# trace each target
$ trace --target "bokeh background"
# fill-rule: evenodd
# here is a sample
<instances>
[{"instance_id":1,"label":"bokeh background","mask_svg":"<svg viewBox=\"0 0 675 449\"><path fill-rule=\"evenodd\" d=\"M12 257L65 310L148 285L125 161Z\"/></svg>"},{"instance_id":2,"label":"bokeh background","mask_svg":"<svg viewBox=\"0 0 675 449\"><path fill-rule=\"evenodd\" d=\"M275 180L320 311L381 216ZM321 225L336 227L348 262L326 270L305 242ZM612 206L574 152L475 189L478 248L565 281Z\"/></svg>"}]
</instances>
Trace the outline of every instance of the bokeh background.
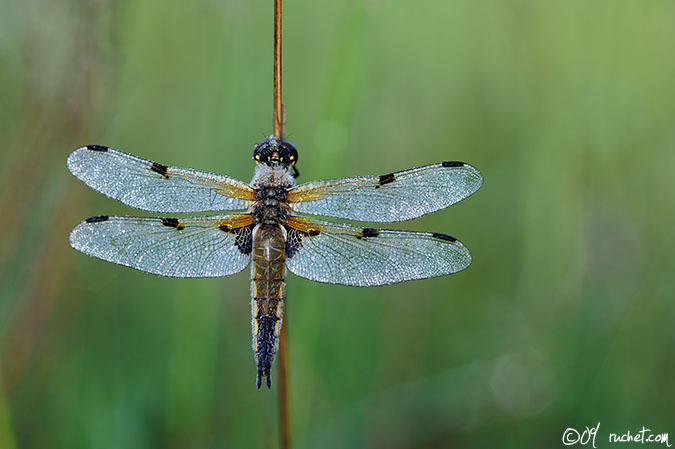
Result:
<instances>
[{"instance_id":1,"label":"bokeh background","mask_svg":"<svg viewBox=\"0 0 675 449\"><path fill-rule=\"evenodd\" d=\"M564 429L600 425L598 444L605 447L609 432L639 431L643 426L675 436L675 289L674 285L675 101L675 2L667 1L360 1L284 1L284 101L288 106L287 136L299 148L300 181L360 174L378 174L444 160L467 160L484 172L485 184L476 195L450 209L392 227L448 233L459 237L472 251L475 263L461 274L388 287L364 289L317 284L288 275L288 314L292 435L295 448L559 448ZM277 446L277 390L256 390L250 331L248 274L210 280L163 279L89 258L68 247L68 230L91 215L138 213L88 189L67 171L64 160L72 149L91 143L113 146L167 164L198 168L250 180L252 145L271 132L271 87L272 1L233 0L165 1L3 0L0 7L0 448L268 448Z\"/></svg>"}]
</instances>

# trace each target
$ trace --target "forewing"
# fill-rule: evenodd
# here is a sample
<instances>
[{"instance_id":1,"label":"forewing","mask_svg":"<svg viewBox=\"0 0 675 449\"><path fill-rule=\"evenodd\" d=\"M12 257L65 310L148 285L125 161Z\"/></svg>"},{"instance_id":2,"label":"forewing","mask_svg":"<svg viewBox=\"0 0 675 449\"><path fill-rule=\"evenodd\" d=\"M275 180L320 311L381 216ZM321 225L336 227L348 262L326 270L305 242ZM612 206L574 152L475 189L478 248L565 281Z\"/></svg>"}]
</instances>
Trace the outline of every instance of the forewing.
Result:
<instances>
[{"instance_id":1,"label":"forewing","mask_svg":"<svg viewBox=\"0 0 675 449\"><path fill-rule=\"evenodd\" d=\"M71 231L70 242L72 247L88 255L110 262L134 268L146 272L163 276L185 278L219 277L236 273L244 269L250 261L252 220L250 214L224 215L187 218L112 217L104 216L93 217L82 222Z\"/></svg>"},{"instance_id":2,"label":"forewing","mask_svg":"<svg viewBox=\"0 0 675 449\"><path fill-rule=\"evenodd\" d=\"M444 234L364 228L292 216L288 223L287 266L290 271L297 275L314 281L363 287L383 285L450 274L466 269L471 264L471 256L467 248L460 242L452 237Z\"/></svg>"},{"instance_id":3,"label":"forewing","mask_svg":"<svg viewBox=\"0 0 675 449\"><path fill-rule=\"evenodd\" d=\"M132 207L155 212L170 213L233 210L246 210L255 197L255 193L248 185L231 177L184 168L168 166L113 149L96 145L91 145L74 150L67 159L67 167L76 177L95 190Z\"/></svg>"},{"instance_id":4,"label":"forewing","mask_svg":"<svg viewBox=\"0 0 675 449\"><path fill-rule=\"evenodd\" d=\"M472 166L461 162L444 162L388 174L314 181L299 185L290 191L287 198L295 212L370 222L393 222L409 220L447 207L469 196L482 186L482 177L479 171Z\"/></svg>"}]
</instances>

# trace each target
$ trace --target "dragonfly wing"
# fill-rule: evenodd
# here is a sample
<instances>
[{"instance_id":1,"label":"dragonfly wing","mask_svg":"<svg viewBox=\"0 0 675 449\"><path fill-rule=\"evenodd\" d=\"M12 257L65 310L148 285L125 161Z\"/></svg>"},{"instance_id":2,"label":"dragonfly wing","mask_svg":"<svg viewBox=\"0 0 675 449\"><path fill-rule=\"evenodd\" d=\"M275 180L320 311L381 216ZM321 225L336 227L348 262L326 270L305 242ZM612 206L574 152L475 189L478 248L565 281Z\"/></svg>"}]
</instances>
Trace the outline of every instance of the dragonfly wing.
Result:
<instances>
[{"instance_id":1,"label":"dragonfly wing","mask_svg":"<svg viewBox=\"0 0 675 449\"><path fill-rule=\"evenodd\" d=\"M442 209L466 198L479 189L482 184L482 176L475 167L461 162L445 162L387 174L315 181L302 184L289 191L287 199L295 212L368 222L393 222L409 220Z\"/></svg>"},{"instance_id":2,"label":"dragonfly wing","mask_svg":"<svg viewBox=\"0 0 675 449\"><path fill-rule=\"evenodd\" d=\"M155 212L170 213L231 210L246 210L251 202L255 200L255 193L248 185L231 177L184 168L168 166L113 149L96 145L91 145L74 150L67 159L67 167L76 177L95 190L132 207Z\"/></svg>"},{"instance_id":3,"label":"dragonfly wing","mask_svg":"<svg viewBox=\"0 0 675 449\"><path fill-rule=\"evenodd\" d=\"M70 242L72 247L88 255L157 275L182 278L219 277L236 273L244 269L250 262L252 221L250 214L224 215L187 218L112 217L104 216L93 217L82 222L71 231Z\"/></svg>"},{"instance_id":4,"label":"dragonfly wing","mask_svg":"<svg viewBox=\"0 0 675 449\"><path fill-rule=\"evenodd\" d=\"M467 248L460 242L452 237L443 234L366 228L299 217L291 217L288 222L287 255L286 263L289 270L297 275L314 281L354 286L377 286L450 274L466 269L471 264L471 256Z\"/></svg>"}]
</instances>

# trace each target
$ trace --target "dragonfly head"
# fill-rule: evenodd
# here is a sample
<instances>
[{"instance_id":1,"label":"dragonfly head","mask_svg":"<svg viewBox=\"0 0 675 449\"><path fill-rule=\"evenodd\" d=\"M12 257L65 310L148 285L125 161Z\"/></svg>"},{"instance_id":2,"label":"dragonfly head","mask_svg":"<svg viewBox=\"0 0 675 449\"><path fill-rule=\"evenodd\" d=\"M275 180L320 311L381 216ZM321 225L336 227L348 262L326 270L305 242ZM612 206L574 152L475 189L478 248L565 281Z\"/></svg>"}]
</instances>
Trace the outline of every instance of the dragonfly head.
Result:
<instances>
[{"instance_id":1,"label":"dragonfly head","mask_svg":"<svg viewBox=\"0 0 675 449\"><path fill-rule=\"evenodd\" d=\"M278 138L270 135L270 137L256 144L254 148L253 158L257 164L261 163L273 166L283 166L287 168L294 167L297 162L298 157L298 153L295 147L289 142Z\"/></svg>"}]
</instances>

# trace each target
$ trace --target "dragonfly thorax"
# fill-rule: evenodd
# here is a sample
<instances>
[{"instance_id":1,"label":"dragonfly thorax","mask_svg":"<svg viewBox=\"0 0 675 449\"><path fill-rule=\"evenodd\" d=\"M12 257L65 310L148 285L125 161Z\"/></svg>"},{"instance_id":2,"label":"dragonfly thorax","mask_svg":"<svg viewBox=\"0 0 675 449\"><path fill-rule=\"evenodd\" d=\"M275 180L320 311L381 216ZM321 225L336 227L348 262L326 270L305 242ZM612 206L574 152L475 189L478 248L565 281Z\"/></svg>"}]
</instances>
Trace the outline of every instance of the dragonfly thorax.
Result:
<instances>
[{"instance_id":1,"label":"dragonfly thorax","mask_svg":"<svg viewBox=\"0 0 675 449\"><path fill-rule=\"evenodd\" d=\"M280 186L264 186L256 190L256 200L251 209L252 218L255 223L276 223L285 224L289 217L289 209L286 203L287 189Z\"/></svg>"},{"instance_id":2,"label":"dragonfly thorax","mask_svg":"<svg viewBox=\"0 0 675 449\"><path fill-rule=\"evenodd\" d=\"M281 187L287 190L295 185L295 180L289 172L288 167L279 165L275 166L271 166L266 164L256 165L254 175L251 182L251 186L257 191L263 188L270 187L268 188Z\"/></svg>"}]
</instances>

